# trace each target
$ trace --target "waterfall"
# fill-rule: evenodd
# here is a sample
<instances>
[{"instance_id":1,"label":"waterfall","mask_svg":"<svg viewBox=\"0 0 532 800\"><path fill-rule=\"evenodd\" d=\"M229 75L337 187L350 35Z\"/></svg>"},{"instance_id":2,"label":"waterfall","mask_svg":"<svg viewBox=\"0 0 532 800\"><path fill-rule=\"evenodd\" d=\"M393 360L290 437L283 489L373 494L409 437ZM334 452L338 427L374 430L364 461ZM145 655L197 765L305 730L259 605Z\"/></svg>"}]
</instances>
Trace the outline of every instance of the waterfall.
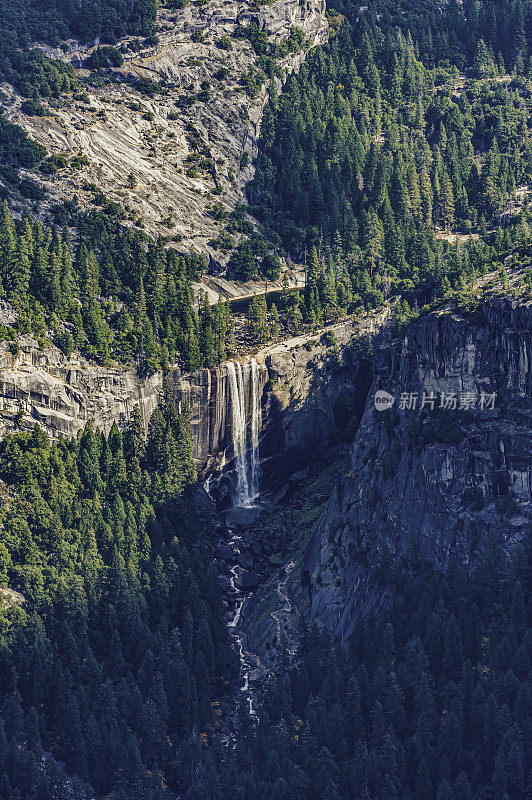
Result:
<instances>
[{"instance_id":1,"label":"waterfall","mask_svg":"<svg viewBox=\"0 0 532 800\"><path fill-rule=\"evenodd\" d=\"M258 365L256 359L251 357L251 401L252 405L251 410L251 488L252 498L255 498L259 493L260 464L259 447L259 437L262 420L261 397Z\"/></svg>"},{"instance_id":2,"label":"waterfall","mask_svg":"<svg viewBox=\"0 0 532 800\"><path fill-rule=\"evenodd\" d=\"M252 358L248 368L244 369L240 362L227 362L227 369L231 400L232 428L232 439L237 479L237 484L234 502L236 506L250 507L259 491L260 465L259 450L259 434L262 421L259 371L256 359ZM250 429L249 468L248 459L246 405L246 395L243 376L249 372L249 393L251 410Z\"/></svg>"},{"instance_id":3,"label":"waterfall","mask_svg":"<svg viewBox=\"0 0 532 800\"><path fill-rule=\"evenodd\" d=\"M227 366L231 397L232 419L232 435L235 463L237 475L237 489L234 504L244 506L249 504L250 498L246 458L246 431L245 398L241 363L229 362Z\"/></svg>"}]
</instances>

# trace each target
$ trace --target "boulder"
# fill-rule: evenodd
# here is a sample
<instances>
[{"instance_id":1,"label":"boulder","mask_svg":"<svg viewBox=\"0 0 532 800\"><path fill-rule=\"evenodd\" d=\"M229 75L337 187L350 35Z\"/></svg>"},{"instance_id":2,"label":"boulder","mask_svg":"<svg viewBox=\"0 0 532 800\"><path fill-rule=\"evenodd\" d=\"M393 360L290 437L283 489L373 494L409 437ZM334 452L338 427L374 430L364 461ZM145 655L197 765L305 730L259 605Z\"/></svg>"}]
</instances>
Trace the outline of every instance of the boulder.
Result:
<instances>
[{"instance_id":1,"label":"boulder","mask_svg":"<svg viewBox=\"0 0 532 800\"><path fill-rule=\"evenodd\" d=\"M296 472L290 476L289 481L292 482L299 482L306 479L309 473L310 465L309 465L303 469Z\"/></svg>"},{"instance_id":2,"label":"boulder","mask_svg":"<svg viewBox=\"0 0 532 800\"><path fill-rule=\"evenodd\" d=\"M222 594L229 594L231 591L231 586L230 581L228 577L224 575L219 575L218 580Z\"/></svg>"},{"instance_id":3,"label":"boulder","mask_svg":"<svg viewBox=\"0 0 532 800\"><path fill-rule=\"evenodd\" d=\"M243 569L239 569L234 582L237 589L241 591L249 591L257 587L260 582L260 577L257 572Z\"/></svg>"},{"instance_id":4,"label":"boulder","mask_svg":"<svg viewBox=\"0 0 532 800\"><path fill-rule=\"evenodd\" d=\"M236 558L236 554L230 546L222 542L223 543L217 543L215 547L215 551L216 557L224 561L235 562Z\"/></svg>"},{"instance_id":5,"label":"boulder","mask_svg":"<svg viewBox=\"0 0 532 800\"><path fill-rule=\"evenodd\" d=\"M249 552L245 551L241 551L238 556L237 562L244 568L250 570L253 568L253 557Z\"/></svg>"}]
</instances>

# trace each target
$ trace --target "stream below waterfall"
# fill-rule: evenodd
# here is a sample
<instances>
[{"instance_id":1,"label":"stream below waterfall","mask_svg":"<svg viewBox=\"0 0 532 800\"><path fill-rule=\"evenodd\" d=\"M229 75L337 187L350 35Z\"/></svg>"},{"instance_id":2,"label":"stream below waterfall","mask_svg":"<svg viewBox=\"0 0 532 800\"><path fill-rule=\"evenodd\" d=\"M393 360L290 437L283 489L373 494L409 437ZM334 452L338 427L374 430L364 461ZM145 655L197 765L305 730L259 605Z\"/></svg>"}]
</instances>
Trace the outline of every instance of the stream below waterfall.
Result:
<instances>
[{"instance_id":1,"label":"stream below waterfall","mask_svg":"<svg viewBox=\"0 0 532 800\"><path fill-rule=\"evenodd\" d=\"M258 720L257 709L258 703L257 694L263 684L264 679L273 674L272 668L264 663L259 654L250 650L249 639L245 629L243 609L272 574L272 566L268 559L264 535L261 543L255 538L258 526L252 521L247 524L243 522L237 523L237 532L230 528L223 528L227 545L219 546L219 552L223 552L226 557L225 566L228 574L226 600L228 629L236 644L240 662L240 675L230 727L232 732L225 738L228 744L234 741L238 726L237 716L241 697L245 701L249 715L254 720ZM268 611L274 623L279 643L283 639L282 630L287 617L294 613L286 586L296 562L292 560L279 570L276 580L275 591L277 601L274 607ZM291 659L295 654L295 646L288 646L285 651ZM250 553L256 554L251 564ZM260 515L260 507L256 507L255 511Z\"/></svg>"},{"instance_id":2,"label":"stream below waterfall","mask_svg":"<svg viewBox=\"0 0 532 800\"><path fill-rule=\"evenodd\" d=\"M227 626L236 646L240 663L239 683L235 689L234 704L226 721L223 739L227 745L235 745L239 725L238 714L242 698L251 718L257 720L258 691L266 678L272 674L272 669L264 663L259 654L250 650L250 641L254 635L245 633L250 619L244 620L243 609L254 595L277 570L273 607L269 612L278 642L286 642L287 619L294 613L288 594L288 581L296 563L291 559L281 570L273 566L270 560L271 550L269 536L257 520L261 514L273 510L273 506L261 495L260 436L263 422L262 413L263 385L259 366L255 358L249 357L244 361L227 362L227 367L230 407L231 439L217 464L226 467L226 479L231 487L232 506L219 511L215 528L218 534L215 549L221 587L226 609ZM284 650L291 659L297 650L290 640ZM208 493L215 479L212 474L205 479L204 487Z\"/></svg>"},{"instance_id":3,"label":"stream below waterfall","mask_svg":"<svg viewBox=\"0 0 532 800\"><path fill-rule=\"evenodd\" d=\"M229 515L224 514L220 516L217 528L220 537L216 546L217 559L223 583L222 591L226 608L226 619L229 632L235 643L239 658L240 666L238 683L235 687L234 705L230 712L223 738L226 744L234 744L238 728L238 715L241 699L244 700L249 716L253 719L257 719L257 706L256 691L260 680L270 672L257 655L249 651L246 641L246 634L242 626L242 613L245 605L262 584L267 568L267 557L258 542L254 541L252 533L244 521L238 522ZM248 505L245 510L248 514L251 510ZM256 507L256 512L260 514L260 507ZM234 511L239 512L237 506Z\"/></svg>"},{"instance_id":4,"label":"stream below waterfall","mask_svg":"<svg viewBox=\"0 0 532 800\"><path fill-rule=\"evenodd\" d=\"M230 630L237 643L240 661L240 671L243 682L241 687L241 691L248 705L249 714L252 718L256 716L256 712L253 703L253 697L250 686L250 671L252 667L251 659L246 653L244 649L244 638L239 626L243 606L246 601L246 597L238 590L235 583L237 576L238 566L234 565L230 570L231 575L230 582L231 588L237 599L234 614L228 624ZM238 543L241 541L241 536L234 533L229 542L239 555Z\"/></svg>"}]
</instances>

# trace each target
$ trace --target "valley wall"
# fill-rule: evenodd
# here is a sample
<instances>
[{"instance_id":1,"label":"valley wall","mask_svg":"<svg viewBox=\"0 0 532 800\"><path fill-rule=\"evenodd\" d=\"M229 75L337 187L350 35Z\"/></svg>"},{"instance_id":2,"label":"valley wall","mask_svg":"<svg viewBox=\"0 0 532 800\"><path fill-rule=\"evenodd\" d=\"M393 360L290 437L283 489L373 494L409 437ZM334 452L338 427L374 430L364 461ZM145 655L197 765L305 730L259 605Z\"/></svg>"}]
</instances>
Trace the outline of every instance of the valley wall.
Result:
<instances>
[{"instance_id":1,"label":"valley wall","mask_svg":"<svg viewBox=\"0 0 532 800\"><path fill-rule=\"evenodd\" d=\"M286 41L294 28L302 32L303 48L278 59L279 77L274 79L278 91L287 74L299 68L309 48L325 43L329 35L324 0L275 0L270 4L255 7L231 0L212 0L206 5L189 4L181 10L160 9L158 13L158 45L135 53L129 51L122 66L112 70L112 80L90 86L74 99L65 97L47 105L47 117L31 117L21 111L23 99L9 84L2 85L6 117L21 126L51 154L70 158L83 155L83 163L60 171L55 177L41 177L49 194L42 210L76 196L82 207L88 207L93 199L86 186L94 185L127 211L127 224L137 224L153 236L166 236L182 250L209 253L219 262L225 263L228 255L210 244L224 228L223 219L208 212L216 201L227 215L239 203L245 203L244 186L251 179L264 106L269 98L265 82L252 92L244 90L243 77L257 71L255 51L246 39L230 37L238 27L254 23L267 34L269 45ZM57 50L49 52L80 67L91 50L63 53ZM158 90L150 95L136 89L138 78L154 80ZM83 68L79 75L90 75Z\"/></svg>"},{"instance_id":2,"label":"valley wall","mask_svg":"<svg viewBox=\"0 0 532 800\"><path fill-rule=\"evenodd\" d=\"M306 616L344 637L350 634L356 612L368 612L385 601L390 591L392 573L426 561L445 571L456 561L474 571L495 548L510 552L532 532L532 302L493 298L482 302L473 314L446 311L431 314L410 327L401 341L383 348L377 358L376 375L352 452L349 471L334 491L311 536L291 588ZM400 393L431 396L460 396L496 393L495 409L432 410L429 406L421 413L401 407ZM375 410L374 395L380 388L395 396L395 407L384 412Z\"/></svg>"},{"instance_id":3,"label":"valley wall","mask_svg":"<svg viewBox=\"0 0 532 800\"><path fill-rule=\"evenodd\" d=\"M102 367L90 363L78 356L67 358L53 345L41 351L32 337L19 337L20 352L16 355L11 353L6 342L0 344L0 437L15 429L30 430L37 424L53 438L75 436L90 419L107 434L115 421L121 428L127 424L135 405L139 406L146 430L150 418L162 394L163 378L161 372L142 380L134 368ZM353 384L348 370L336 368L354 336L373 336L381 330L390 312L386 310L376 314L370 314L355 322L348 321L331 326L324 332L303 336L263 349L255 354L263 412L260 436L265 476L269 479L275 471L279 478L286 476L319 445L329 440L335 429L334 405L340 394ZM200 471L222 466L232 458L232 401L226 362L218 367L187 373L176 367L170 370L169 376L178 407L189 412L192 430L194 458ZM250 357L240 360L243 366L243 412L249 427L251 418Z\"/></svg>"},{"instance_id":4,"label":"valley wall","mask_svg":"<svg viewBox=\"0 0 532 800\"><path fill-rule=\"evenodd\" d=\"M35 339L19 336L20 353L13 355L5 342L0 343L0 438L15 429L30 430L37 424L54 439L75 436L90 420L107 433L115 421L122 428L128 421L135 405L139 406L145 427L157 405L162 388L162 375L157 374L145 380L139 379L134 369L108 368L92 364L79 357L66 358L56 347L49 346L44 350L38 349Z\"/></svg>"}]
</instances>

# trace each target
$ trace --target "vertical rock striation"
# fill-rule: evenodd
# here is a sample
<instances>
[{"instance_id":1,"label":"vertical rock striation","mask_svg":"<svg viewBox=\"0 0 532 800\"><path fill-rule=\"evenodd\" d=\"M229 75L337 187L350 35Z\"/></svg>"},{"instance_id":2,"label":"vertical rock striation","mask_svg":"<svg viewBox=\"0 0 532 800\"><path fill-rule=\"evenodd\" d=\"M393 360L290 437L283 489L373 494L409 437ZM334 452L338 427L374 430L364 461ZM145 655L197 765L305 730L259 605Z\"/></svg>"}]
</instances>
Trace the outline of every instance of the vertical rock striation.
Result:
<instances>
[{"instance_id":1,"label":"vertical rock striation","mask_svg":"<svg viewBox=\"0 0 532 800\"><path fill-rule=\"evenodd\" d=\"M181 410L188 410L192 431L194 457L201 470L215 465L217 461L225 461L224 452L229 449L228 457L233 459L236 441L241 458L245 455L246 441L258 437L258 431L253 432L253 424L257 425L261 400L268 377L267 368L253 359L245 359L241 362L226 362L218 367L187 373L177 369L172 371L171 379L177 404Z\"/></svg>"},{"instance_id":2,"label":"vertical rock striation","mask_svg":"<svg viewBox=\"0 0 532 800\"><path fill-rule=\"evenodd\" d=\"M366 340L368 347L385 328L389 315L389 308L366 316L356 322L350 321L331 326L328 333L301 337L267 348L262 354L268 369L271 387L265 408L261 450L268 482L283 480L295 471L305 466L317 451L322 451L338 431L337 404L342 396L349 397L358 392L357 358L346 365L344 354L355 338ZM359 399L364 404L365 395Z\"/></svg>"},{"instance_id":3,"label":"vertical rock striation","mask_svg":"<svg viewBox=\"0 0 532 800\"><path fill-rule=\"evenodd\" d=\"M497 298L483 302L475 314L433 313L410 327L402 341L382 349L377 360L377 373L353 448L349 472L332 495L308 543L302 569L293 587L305 606L310 617L340 634L349 635L356 611L367 611L386 600L392 570L411 568L414 563L425 560L446 571L453 558L475 571L485 552L497 539L508 552L531 534L532 444L532 304ZM400 408L400 393L437 398L434 411L428 402L424 411ZM381 413L374 408L374 393L380 388L394 395L395 407ZM495 409L479 410L480 393L496 393ZM458 397L458 409L438 409L441 395ZM459 408L470 397L477 397L474 409Z\"/></svg>"},{"instance_id":4,"label":"vertical rock striation","mask_svg":"<svg viewBox=\"0 0 532 800\"><path fill-rule=\"evenodd\" d=\"M53 345L41 352L30 337L20 337L20 353L15 356L4 346L0 345L0 438L13 429L31 430L37 424L53 438L75 436L90 420L107 433L115 421L121 427L127 424L135 405L139 405L145 428L158 403L162 387L162 377L160 373L141 380L134 369L102 367L92 364L77 356L68 359Z\"/></svg>"}]
</instances>

